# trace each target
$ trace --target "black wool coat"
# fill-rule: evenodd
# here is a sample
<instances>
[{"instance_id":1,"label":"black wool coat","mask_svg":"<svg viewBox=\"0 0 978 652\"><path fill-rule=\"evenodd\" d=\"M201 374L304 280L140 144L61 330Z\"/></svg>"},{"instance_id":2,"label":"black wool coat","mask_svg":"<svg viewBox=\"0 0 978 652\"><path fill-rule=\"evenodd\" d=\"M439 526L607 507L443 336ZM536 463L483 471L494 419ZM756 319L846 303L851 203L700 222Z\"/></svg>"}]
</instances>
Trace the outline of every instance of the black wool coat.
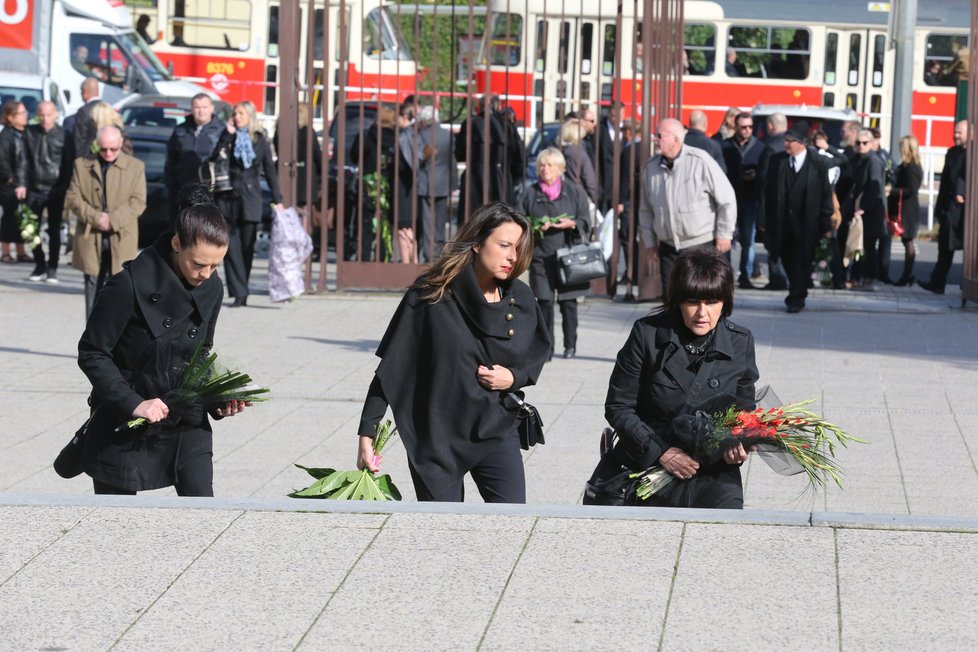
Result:
<instances>
[{"instance_id":1,"label":"black wool coat","mask_svg":"<svg viewBox=\"0 0 978 652\"><path fill-rule=\"evenodd\" d=\"M885 172L881 158L874 154L857 156L854 174L854 182L851 192L851 199L843 213L844 217L851 218L855 210L863 210L862 220L865 237L878 238L885 234L886 205L885 192Z\"/></svg>"},{"instance_id":2,"label":"black wool coat","mask_svg":"<svg viewBox=\"0 0 978 652\"><path fill-rule=\"evenodd\" d=\"M199 171L202 164L209 160L222 134L226 132L225 123L216 117L198 130L193 115L188 115L183 123L175 127L167 144L164 172L164 179L172 204L176 203L177 194L182 186L189 182L199 182Z\"/></svg>"},{"instance_id":3,"label":"black wool coat","mask_svg":"<svg viewBox=\"0 0 978 652\"><path fill-rule=\"evenodd\" d=\"M173 426L154 425L115 432L115 428L131 418L134 409L144 400L162 397L177 385L198 344L211 349L224 287L217 274L190 290L170 265L170 233L165 233L149 248L124 265L124 270L111 278L98 295L90 317L78 345L78 364L93 385L91 400L93 415L85 441L83 468L94 479L124 490L147 490L169 486L177 482L175 464L179 452L185 458L196 452L211 452L212 444L211 428L206 414L187 415Z\"/></svg>"},{"instance_id":4,"label":"black wool coat","mask_svg":"<svg viewBox=\"0 0 978 652\"><path fill-rule=\"evenodd\" d=\"M565 177L561 183L561 192L553 202L540 189L539 184L532 184L522 196L521 210L527 217L555 217L566 214L577 222L577 229L550 229L535 236L535 245L530 270L530 283L534 296L541 300L554 301L554 291L558 292L557 300L570 300L588 294L590 283L559 288L558 249L570 245L577 239L587 242L589 234L589 210L587 196L582 188Z\"/></svg>"},{"instance_id":5,"label":"black wool coat","mask_svg":"<svg viewBox=\"0 0 978 652\"><path fill-rule=\"evenodd\" d=\"M217 194L222 209L226 209L226 216L232 224L243 222L257 223L261 221L262 213L262 199L259 174L263 174L269 187L273 203L282 203L282 198L269 142L261 132L252 143L256 159L249 168L245 168L240 159L234 156L234 150L236 135L224 129L221 134L211 158L216 159L223 151L230 159L230 182L233 190Z\"/></svg>"},{"instance_id":6,"label":"black wool coat","mask_svg":"<svg viewBox=\"0 0 978 652\"><path fill-rule=\"evenodd\" d=\"M680 340L678 329L685 328L677 311L654 313L636 321L626 342L618 354L605 402L605 417L618 434L619 442L615 449L615 456L620 464L637 471L651 467L668 448L679 445L670 438L668 424L687 407L694 407L719 394L732 394L740 408L752 409L755 401L755 384L759 377L755 361L754 338L749 330L723 318L718 322L710 351L697 372L690 370L691 362Z\"/></svg>"},{"instance_id":7,"label":"black wool coat","mask_svg":"<svg viewBox=\"0 0 978 652\"><path fill-rule=\"evenodd\" d=\"M938 244L941 249L953 251L963 249L964 219L964 204L959 204L954 200L957 195L965 196L966 178L966 149L962 146L954 146L947 151L937 199L935 203L935 211L939 224Z\"/></svg>"},{"instance_id":8,"label":"black wool coat","mask_svg":"<svg viewBox=\"0 0 978 652\"><path fill-rule=\"evenodd\" d=\"M535 384L551 349L545 321L528 286L516 279L501 287L502 301L488 304L478 286L473 268L469 266L457 277L442 300L434 303L422 299L417 290L409 289L395 313L375 354L381 358L361 421L360 434L371 435L384 410L374 410L379 393L390 406L409 460L432 495L455 483L507 437L516 436L518 407L501 392L484 389L477 381L477 367L486 363L484 350L491 364L507 367L515 377L512 391Z\"/></svg>"},{"instance_id":9,"label":"black wool coat","mask_svg":"<svg viewBox=\"0 0 978 652\"><path fill-rule=\"evenodd\" d=\"M766 230L765 245L770 255L780 257L783 235L787 234L802 238L803 251L814 253L815 247L823 234L831 231L831 216L834 210L827 170L821 156L812 148L808 148L804 165L792 181L788 154L784 151L771 157L766 175L762 222ZM797 194L803 194L801 215L789 210L791 194L798 200Z\"/></svg>"}]
</instances>

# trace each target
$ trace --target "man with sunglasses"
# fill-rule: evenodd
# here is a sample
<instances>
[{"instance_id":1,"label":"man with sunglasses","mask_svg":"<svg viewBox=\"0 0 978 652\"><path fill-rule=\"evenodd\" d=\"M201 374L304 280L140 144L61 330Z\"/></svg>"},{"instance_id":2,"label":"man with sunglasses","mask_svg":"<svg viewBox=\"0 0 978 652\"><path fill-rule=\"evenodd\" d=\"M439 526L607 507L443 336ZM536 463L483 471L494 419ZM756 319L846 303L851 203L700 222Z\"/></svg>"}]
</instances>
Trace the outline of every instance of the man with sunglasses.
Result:
<instances>
[{"instance_id":1,"label":"man with sunglasses","mask_svg":"<svg viewBox=\"0 0 978 652\"><path fill-rule=\"evenodd\" d=\"M750 113L739 113L735 119L735 134L721 143L728 176L737 198L737 225L738 241L741 247L738 286L743 289L750 289L754 287L751 281L755 260L755 238L760 209L764 183L764 174L767 168L770 153L765 144L753 135L753 119Z\"/></svg>"},{"instance_id":2,"label":"man with sunglasses","mask_svg":"<svg viewBox=\"0 0 978 652\"><path fill-rule=\"evenodd\" d=\"M79 217L73 251L73 265L83 272L86 304L86 319L91 313L97 293L110 276L121 271L124 262L134 259L137 253L138 233L138 219L146 207L146 183L144 163L121 151L124 136L118 127L109 125L98 130L96 140L98 153L96 157L80 157L75 160L71 184L66 197L66 207Z\"/></svg>"}]
</instances>

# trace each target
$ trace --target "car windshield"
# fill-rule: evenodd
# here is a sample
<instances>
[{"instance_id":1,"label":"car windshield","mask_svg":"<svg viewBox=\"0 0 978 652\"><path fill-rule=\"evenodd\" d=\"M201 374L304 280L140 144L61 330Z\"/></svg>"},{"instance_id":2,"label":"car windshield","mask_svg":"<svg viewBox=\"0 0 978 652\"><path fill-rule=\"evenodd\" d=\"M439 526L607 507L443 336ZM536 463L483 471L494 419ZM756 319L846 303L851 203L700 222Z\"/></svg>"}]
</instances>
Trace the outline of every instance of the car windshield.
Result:
<instances>
[{"instance_id":1,"label":"car windshield","mask_svg":"<svg viewBox=\"0 0 978 652\"><path fill-rule=\"evenodd\" d=\"M29 116L35 115L38 103L43 99L41 90L4 86L0 86L0 105L4 104L8 101L15 100L24 104Z\"/></svg>"},{"instance_id":2,"label":"car windshield","mask_svg":"<svg viewBox=\"0 0 978 652\"><path fill-rule=\"evenodd\" d=\"M184 121L189 112L173 103L164 103L160 102L150 106L125 106L120 113L124 124L132 126L173 127Z\"/></svg>"},{"instance_id":3,"label":"car windshield","mask_svg":"<svg viewBox=\"0 0 978 652\"><path fill-rule=\"evenodd\" d=\"M145 167L146 180L150 183L159 183L163 181L164 168L166 155L166 144L162 142L150 141L146 141L134 139L133 143L134 157L138 159L144 163Z\"/></svg>"},{"instance_id":4,"label":"car windshield","mask_svg":"<svg viewBox=\"0 0 978 652\"><path fill-rule=\"evenodd\" d=\"M119 39L123 47L130 56L152 81L163 81L172 79L164 66L150 49L146 43L133 32L119 35Z\"/></svg>"}]
</instances>

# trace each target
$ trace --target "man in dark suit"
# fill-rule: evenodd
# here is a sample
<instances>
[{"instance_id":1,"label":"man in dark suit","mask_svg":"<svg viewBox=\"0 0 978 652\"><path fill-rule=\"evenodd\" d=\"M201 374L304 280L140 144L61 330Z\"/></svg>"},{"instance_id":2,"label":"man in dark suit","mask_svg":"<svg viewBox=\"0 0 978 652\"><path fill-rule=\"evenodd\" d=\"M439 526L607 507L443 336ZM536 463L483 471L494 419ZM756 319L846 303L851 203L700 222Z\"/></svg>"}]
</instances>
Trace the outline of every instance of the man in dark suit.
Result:
<instances>
[{"instance_id":1,"label":"man in dark suit","mask_svg":"<svg viewBox=\"0 0 978 652\"><path fill-rule=\"evenodd\" d=\"M689 128L684 139L684 144L704 150L714 159L726 174L727 169L720 143L707 136L706 132L708 128L708 120L706 114L700 110L693 110L690 115L689 124Z\"/></svg>"},{"instance_id":2,"label":"man in dark suit","mask_svg":"<svg viewBox=\"0 0 978 652\"><path fill-rule=\"evenodd\" d=\"M964 213L966 178L966 145L969 139L968 121L961 121L956 124L954 131L954 145L946 153L935 210L939 223L938 246L938 259L929 281L919 283L922 288L938 294L944 294L948 274L953 262L954 252L963 248Z\"/></svg>"},{"instance_id":3,"label":"man in dark suit","mask_svg":"<svg viewBox=\"0 0 978 652\"><path fill-rule=\"evenodd\" d=\"M498 100L493 96L487 95L474 99L473 112L462 124L454 142L454 153L456 161L466 163L466 170L462 177L458 219L460 222L467 218L467 214L486 204L503 199L504 188L503 171L503 163L505 155L505 129L496 115L494 105L498 105ZM484 196L484 183L488 178L488 194ZM489 168L485 167L485 154L488 149ZM488 140L486 138L486 119L489 123Z\"/></svg>"},{"instance_id":4,"label":"man in dark suit","mask_svg":"<svg viewBox=\"0 0 978 652\"><path fill-rule=\"evenodd\" d=\"M831 236L832 194L826 167L815 150L806 146L807 124L802 121L794 125L784 136L784 151L771 157L766 177L763 228L767 232L767 248L783 262L790 289L785 302L788 313L799 313L805 306L815 249L819 239Z\"/></svg>"},{"instance_id":5,"label":"man in dark suit","mask_svg":"<svg viewBox=\"0 0 978 652\"><path fill-rule=\"evenodd\" d=\"M615 140L620 138L619 133L621 122L621 111L622 105L620 101L614 100L609 107L608 115L601 120L596 131L597 150L596 157L596 170L600 192L598 207L604 213L614 205L613 189L615 148ZM625 203L620 191L617 204ZM619 147L623 150L626 143L623 138Z\"/></svg>"},{"instance_id":6,"label":"man in dark suit","mask_svg":"<svg viewBox=\"0 0 978 652\"><path fill-rule=\"evenodd\" d=\"M448 199L455 187L457 170L452 154L452 138L450 132L442 127L438 119L438 111L432 107L426 106L420 110L417 121L415 173L418 207L420 233L418 239L420 261L427 262L437 256L448 237L449 220Z\"/></svg>"},{"instance_id":7,"label":"man in dark suit","mask_svg":"<svg viewBox=\"0 0 978 652\"><path fill-rule=\"evenodd\" d=\"M738 241L741 247L738 286L743 289L750 289L754 287L750 280L755 260L754 239L763 195L764 175L767 169L770 154L765 145L753 135L753 119L749 113L739 113L735 119L736 131L735 135L725 140L721 144L728 177L737 197L737 225Z\"/></svg>"}]
</instances>

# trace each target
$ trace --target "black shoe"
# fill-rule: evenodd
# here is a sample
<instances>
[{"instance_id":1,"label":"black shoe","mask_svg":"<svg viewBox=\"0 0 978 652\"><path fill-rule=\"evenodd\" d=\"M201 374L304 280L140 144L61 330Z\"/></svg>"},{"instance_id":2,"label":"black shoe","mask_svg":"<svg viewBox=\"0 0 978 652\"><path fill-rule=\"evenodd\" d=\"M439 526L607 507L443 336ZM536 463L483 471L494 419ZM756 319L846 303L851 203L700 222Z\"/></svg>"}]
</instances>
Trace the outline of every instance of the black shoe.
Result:
<instances>
[{"instance_id":1,"label":"black shoe","mask_svg":"<svg viewBox=\"0 0 978 652\"><path fill-rule=\"evenodd\" d=\"M786 307L786 312L790 314L795 314L799 313L803 310L804 306L790 305Z\"/></svg>"},{"instance_id":2,"label":"black shoe","mask_svg":"<svg viewBox=\"0 0 978 652\"><path fill-rule=\"evenodd\" d=\"M893 285L899 287L903 287L914 284L915 280L914 274L909 276L903 276L893 283Z\"/></svg>"},{"instance_id":3,"label":"black shoe","mask_svg":"<svg viewBox=\"0 0 978 652\"><path fill-rule=\"evenodd\" d=\"M569 359L575 357L576 353L576 352L575 348L571 347L572 348L566 348L563 354L564 359Z\"/></svg>"},{"instance_id":4,"label":"black shoe","mask_svg":"<svg viewBox=\"0 0 978 652\"><path fill-rule=\"evenodd\" d=\"M922 282L918 281L917 285L922 288L928 291L939 295L943 295L946 290L942 287L938 287L934 285L929 282Z\"/></svg>"},{"instance_id":5,"label":"black shoe","mask_svg":"<svg viewBox=\"0 0 978 652\"><path fill-rule=\"evenodd\" d=\"M741 275L738 281L738 287L741 289L756 289L756 286L748 278L743 275Z\"/></svg>"},{"instance_id":6,"label":"black shoe","mask_svg":"<svg viewBox=\"0 0 978 652\"><path fill-rule=\"evenodd\" d=\"M28 280L36 282L42 282L46 280L48 272L46 267L42 265L35 267L34 271L28 276Z\"/></svg>"},{"instance_id":7,"label":"black shoe","mask_svg":"<svg viewBox=\"0 0 978 652\"><path fill-rule=\"evenodd\" d=\"M247 305L247 297L235 297L233 301L229 307L234 308L245 306Z\"/></svg>"}]
</instances>

